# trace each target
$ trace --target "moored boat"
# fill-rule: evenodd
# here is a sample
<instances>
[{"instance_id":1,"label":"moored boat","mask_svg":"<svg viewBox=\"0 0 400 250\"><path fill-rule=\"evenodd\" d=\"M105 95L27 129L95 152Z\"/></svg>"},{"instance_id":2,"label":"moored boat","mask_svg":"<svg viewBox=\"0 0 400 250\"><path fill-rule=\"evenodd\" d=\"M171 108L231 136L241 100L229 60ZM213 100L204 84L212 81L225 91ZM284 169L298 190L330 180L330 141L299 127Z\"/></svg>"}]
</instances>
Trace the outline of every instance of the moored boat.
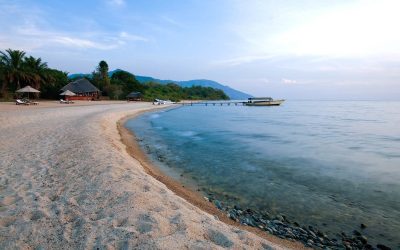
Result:
<instances>
[{"instance_id":1,"label":"moored boat","mask_svg":"<svg viewBox=\"0 0 400 250\"><path fill-rule=\"evenodd\" d=\"M282 104L285 100L282 99L276 100L270 97L254 97L252 98L248 98L248 102L244 103L247 106L278 106Z\"/></svg>"}]
</instances>

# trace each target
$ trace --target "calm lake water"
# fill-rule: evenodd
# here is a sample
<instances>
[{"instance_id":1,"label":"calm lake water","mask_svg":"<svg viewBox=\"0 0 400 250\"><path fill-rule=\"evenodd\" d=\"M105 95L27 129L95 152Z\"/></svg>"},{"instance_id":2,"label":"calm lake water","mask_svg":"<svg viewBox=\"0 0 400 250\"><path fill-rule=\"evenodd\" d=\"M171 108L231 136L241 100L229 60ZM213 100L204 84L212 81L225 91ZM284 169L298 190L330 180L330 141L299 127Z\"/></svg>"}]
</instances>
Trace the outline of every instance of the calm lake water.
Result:
<instances>
[{"instance_id":1,"label":"calm lake water","mask_svg":"<svg viewBox=\"0 0 400 250\"><path fill-rule=\"evenodd\" d=\"M238 204L243 207L285 215L290 219L304 225L316 226L333 237L340 232L350 233L362 223L368 226L363 232L371 243L382 243L395 248L400 248L400 102L342 101L288 101L279 107L214 106L192 106L152 113L147 113L136 119L128 121L126 126L134 131L139 139L141 145L157 165L168 174L184 183L202 191L206 194L211 193L224 202Z\"/></svg>"}]
</instances>

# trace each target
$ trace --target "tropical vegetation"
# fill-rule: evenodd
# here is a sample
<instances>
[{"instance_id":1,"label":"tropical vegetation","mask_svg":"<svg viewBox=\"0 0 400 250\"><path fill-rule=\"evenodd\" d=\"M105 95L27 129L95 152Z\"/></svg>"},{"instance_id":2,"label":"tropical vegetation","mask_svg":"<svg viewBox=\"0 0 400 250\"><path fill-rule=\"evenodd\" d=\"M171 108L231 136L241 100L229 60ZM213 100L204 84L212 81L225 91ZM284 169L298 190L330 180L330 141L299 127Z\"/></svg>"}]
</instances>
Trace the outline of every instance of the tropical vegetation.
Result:
<instances>
[{"instance_id":1,"label":"tropical vegetation","mask_svg":"<svg viewBox=\"0 0 400 250\"><path fill-rule=\"evenodd\" d=\"M13 98L16 90L27 85L29 85L37 89L41 90L41 97L50 99L57 98L61 87L65 85L68 81L67 72L63 72L58 70L49 68L46 62L43 62L41 58L36 58L32 56L26 56L26 52L18 50L7 49L6 51L0 51L0 82L1 86L0 93L0 97L5 100Z\"/></svg>"},{"instance_id":2,"label":"tropical vegetation","mask_svg":"<svg viewBox=\"0 0 400 250\"><path fill-rule=\"evenodd\" d=\"M181 87L173 83L163 84L154 82L150 82L143 84L138 81L133 74L122 70L117 70L110 75L107 61L101 60L98 65L91 75L85 75L95 86L101 90L104 97L110 99L124 99L131 92L141 92L144 100L151 101L155 99L168 99L173 101L202 99L205 100L230 99L223 91L209 87L194 86L190 87ZM8 49L4 51L0 51L0 82L1 86L0 93L1 100L8 100L15 97L15 91L20 88L29 85L41 91L40 97L47 99L59 99L60 89L70 81L77 80L73 78L68 78L68 73L55 69L49 68L46 62L43 62L41 58L36 58L32 56L27 56L25 51Z\"/></svg>"}]
</instances>

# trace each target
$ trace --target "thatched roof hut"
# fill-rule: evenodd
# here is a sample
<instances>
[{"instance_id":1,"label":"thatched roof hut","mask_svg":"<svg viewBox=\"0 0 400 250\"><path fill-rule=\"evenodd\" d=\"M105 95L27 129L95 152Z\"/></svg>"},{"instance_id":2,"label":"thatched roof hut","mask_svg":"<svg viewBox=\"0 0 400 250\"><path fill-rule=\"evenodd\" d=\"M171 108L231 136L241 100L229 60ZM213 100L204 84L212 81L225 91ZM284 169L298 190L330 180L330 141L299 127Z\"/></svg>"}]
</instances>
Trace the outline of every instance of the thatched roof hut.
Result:
<instances>
[{"instance_id":1,"label":"thatched roof hut","mask_svg":"<svg viewBox=\"0 0 400 250\"><path fill-rule=\"evenodd\" d=\"M62 88L61 91L67 91L67 90L71 91L77 95L75 96L74 96L70 99L79 100L91 100L98 99L101 91L90 82L90 81L85 78L82 78L70 83L69 83Z\"/></svg>"},{"instance_id":2,"label":"thatched roof hut","mask_svg":"<svg viewBox=\"0 0 400 250\"><path fill-rule=\"evenodd\" d=\"M138 101L142 100L142 96L143 96L141 92L133 92L129 93L126 97L128 102L129 101Z\"/></svg>"}]
</instances>

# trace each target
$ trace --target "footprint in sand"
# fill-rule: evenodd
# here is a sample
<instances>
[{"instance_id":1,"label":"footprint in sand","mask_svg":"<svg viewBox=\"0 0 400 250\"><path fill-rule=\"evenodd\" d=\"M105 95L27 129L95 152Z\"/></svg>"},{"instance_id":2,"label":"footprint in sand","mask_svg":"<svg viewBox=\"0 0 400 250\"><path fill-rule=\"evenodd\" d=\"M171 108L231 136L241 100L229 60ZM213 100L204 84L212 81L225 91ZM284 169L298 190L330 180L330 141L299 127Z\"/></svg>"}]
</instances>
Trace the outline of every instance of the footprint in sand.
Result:
<instances>
[{"instance_id":1,"label":"footprint in sand","mask_svg":"<svg viewBox=\"0 0 400 250\"><path fill-rule=\"evenodd\" d=\"M10 217L1 217L0 220L0 226L3 227L7 227L13 224L14 224L15 220L16 222L16 217L12 216L8 216Z\"/></svg>"},{"instance_id":2,"label":"footprint in sand","mask_svg":"<svg viewBox=\"0 0 400 250\"><path fill-rule=\"evenodd\" d=\"M19 199L15 196L14 195L10 196L6 196L2 199L0 203L1 203L2 206L8 206L13 204Z\"/></svg>"},{"instance_id":3,"label":"footprint in sand","mask_svg":"<svg viewBox=\"0 0 400 250\"><path fill-rule=\"evenodd\" d=\"M154 218L147 214L140 214L137 221L137 225L136 227L139 232L143 234L146 233L151 232L153 228L153 224L157 223L156 222L156 220Z\"/></svg>"},{"instance_id":4,"label":"footprint in sand","mask_svg":"<svg viewBox=\"0 0 400 250\"><path fill-rule=\"evenodd\" d=\"M211 240L215 244L225 248L229 248L233 246L234 243L222 233L216 230L209 229L207 233L207 238Z\"/></svg>"},{"instance_id":5,"label":"footprint in sand","mask_svg":"<svg viewBox=\"0 0 400 250\"><path fill-rule=\"evenodd\" d=\"M126 225L128 221L128 218L126 217L124 218L118 218L113 220L112 223L114 227L122 227Z\"/></svg>"},{"instance_id":6,"label":"footprint in sand","mask_svg":"<svg viewBox=\"0 0 400 250\"><path fill-rule=\"evenodd\" d=\"M43 211L37 210L33 210L35 211L30 212L27 217L29 220L34 221L40 220L41 218L46 217L45 213Z\"/></svg>"}]
</instances>

